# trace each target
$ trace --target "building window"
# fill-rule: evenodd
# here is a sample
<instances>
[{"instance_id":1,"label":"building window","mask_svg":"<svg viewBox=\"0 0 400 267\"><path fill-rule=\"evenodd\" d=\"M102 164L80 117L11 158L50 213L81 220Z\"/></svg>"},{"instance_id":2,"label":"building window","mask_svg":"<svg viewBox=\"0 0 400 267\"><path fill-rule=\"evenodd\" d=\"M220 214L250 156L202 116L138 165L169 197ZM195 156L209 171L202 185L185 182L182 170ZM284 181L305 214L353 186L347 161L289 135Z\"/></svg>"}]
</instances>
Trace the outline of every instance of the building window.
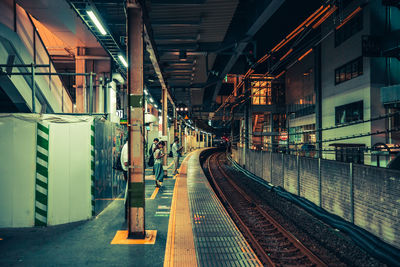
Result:
<instances>
[{"instance_id":1,"label":"building window","mask_svg":"<svg viewBox=\"0 0 400 267\"><path fill-rule=\"evenodd\" d=\"M363 120L363 101L357 101L359 102L355 102L348 104L336 107L335 108L335 125L347 123L360 120Z\"/></svg>"},{"instance_id":2,"label":"building window","mask_svg":"<svg viewBox=\"0 0 400 267\"><path fill-rule=\"evenodd\" d=\"M258 81L253 81L251 82L252 102L253 105L270 105L272 104L272 100L271 81L260 80Z\"/></svg>"},{"instance_id":3,"label":"building window","mask_svg":"<svg viewBox=\"0 0 400 267\"><path fill-rule=\"evenodd\" d=\"M364 155L365 145L355 144L333 144L334 147L335 145L335 156L337 161L345 162L347 163L351 163L364 164Z\"/></svg>"},{"instance_id":4,"label":"building window","mask_svg":"<svg viewBox=\"0 0 400 267\"><path fill-rule=\"evenodd\" d=\"M339 29L335 30L335 47L339 46L341 44L352 36L363 29L363 13L364 12L360 11L352 18L339 28Z\"/></svg>"},{"instance_id":5,"label":"building window","mask_svg":"<svg viewBox=\"0 0 400 267\"><path fill-rule=\"evenodd\" d=\"M339 84L357 77L363 74L363 57L360 57L336 69L335 70L335 85Z\"/></svg>"}]
</instances>

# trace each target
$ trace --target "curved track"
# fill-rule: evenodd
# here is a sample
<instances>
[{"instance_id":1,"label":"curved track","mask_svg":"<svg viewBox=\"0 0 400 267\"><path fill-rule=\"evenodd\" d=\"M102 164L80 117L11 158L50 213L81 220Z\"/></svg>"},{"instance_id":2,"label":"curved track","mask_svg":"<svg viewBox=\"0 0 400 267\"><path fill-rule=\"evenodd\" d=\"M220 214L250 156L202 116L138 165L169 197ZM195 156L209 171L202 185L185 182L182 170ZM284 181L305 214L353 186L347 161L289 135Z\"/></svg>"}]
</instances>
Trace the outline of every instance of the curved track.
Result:
<instances>
[{"instance_id":1,"label":"curved track","mask_svg":"<svg viewBox=\"0 0 400 267\"><path fill-rule=\"evenodd\" d=\"M228 209L230 213L264 265L271 266L328 266L323 262L309 250L295 237L288 232L259 206L255 203L251 197L247 194L228 176L224 170L224 165L220 163L222 158L225 157L224 153L215 153L207 158L206 165L211 179L218 194Z\"/></svg>"}]
</instances>

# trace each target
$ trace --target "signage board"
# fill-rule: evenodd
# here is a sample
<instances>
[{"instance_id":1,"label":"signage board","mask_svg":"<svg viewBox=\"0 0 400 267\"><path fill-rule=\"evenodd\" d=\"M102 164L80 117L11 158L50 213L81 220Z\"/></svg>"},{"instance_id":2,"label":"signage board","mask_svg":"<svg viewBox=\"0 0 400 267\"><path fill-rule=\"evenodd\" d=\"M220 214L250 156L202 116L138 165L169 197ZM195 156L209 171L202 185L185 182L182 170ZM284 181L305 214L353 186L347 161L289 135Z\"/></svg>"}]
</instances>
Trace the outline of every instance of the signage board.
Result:
<instances>
[{"instance_id":1,"label":"signage board","mask_svg":"<svg viewBox=\"0 0 400 267\"><path fill-rule=\"evenodd\" d=\"M279 139L283 141L287 141L288 137L288 133L285 131L284 131L280 132L280 134Z\"/></svg>"}]
</instances>

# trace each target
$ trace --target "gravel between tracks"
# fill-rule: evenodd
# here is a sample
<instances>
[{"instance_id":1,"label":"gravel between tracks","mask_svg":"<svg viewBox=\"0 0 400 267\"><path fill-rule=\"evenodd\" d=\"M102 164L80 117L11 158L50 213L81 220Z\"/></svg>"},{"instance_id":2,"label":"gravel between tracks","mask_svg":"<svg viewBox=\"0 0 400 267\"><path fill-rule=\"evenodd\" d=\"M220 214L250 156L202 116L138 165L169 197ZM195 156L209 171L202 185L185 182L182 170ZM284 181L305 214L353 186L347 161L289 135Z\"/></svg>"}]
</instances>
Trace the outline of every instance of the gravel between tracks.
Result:
<instances>
[{"instance_id":1,"label":"gravel between tracks","mask_svg":"<svg viewBox=\"0 0 400 267\"><path fill-rule=\"evenodd\" d=\"M256 199L257 204L261 205L265 210L290 232L295 236L307 247L322 259L326 263L330 266L387 266L368 254L354 243L349 237L319 220L300 207L281 197L274 192L269 190L258 183L250 179L243 174L232 167L229 161L225 159L224 163L226 167L225 172L234 179L235 182L247 193Z\"/></svg>"}]
</instances>

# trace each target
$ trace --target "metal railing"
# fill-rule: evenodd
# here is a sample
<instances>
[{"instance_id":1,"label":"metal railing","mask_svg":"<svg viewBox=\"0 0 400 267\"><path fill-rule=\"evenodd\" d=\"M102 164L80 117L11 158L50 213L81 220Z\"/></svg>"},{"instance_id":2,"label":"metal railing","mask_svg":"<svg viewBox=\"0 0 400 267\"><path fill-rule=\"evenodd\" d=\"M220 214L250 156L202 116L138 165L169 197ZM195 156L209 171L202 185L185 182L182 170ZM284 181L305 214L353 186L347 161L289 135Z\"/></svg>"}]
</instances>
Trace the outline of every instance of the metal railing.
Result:
<instances>
[{"instance_id":1,"label":"metal railing","mask_svg":"<svg viewBox=\"0 0 400 267\"><path fill-rule=\"evenodd\" d=\"M17 5L16 13L17 33L28 51L32 59L31 63L39 65L48 65L48 75L41 75L41 79L34 80L34 76L30 73L30 75L25 75L24 77L28 84L32 85L36 83L41 84L46 84L49 90L61 107L61 111L69 113L73 112L73 105L71 96L65 87L60 77L56 73L55 67L47 50L42 40L39 35L33 22L26 11ZM24 73L32 71L25 67L19 67L18 72Z\"/></svg>"}]
</instances>

